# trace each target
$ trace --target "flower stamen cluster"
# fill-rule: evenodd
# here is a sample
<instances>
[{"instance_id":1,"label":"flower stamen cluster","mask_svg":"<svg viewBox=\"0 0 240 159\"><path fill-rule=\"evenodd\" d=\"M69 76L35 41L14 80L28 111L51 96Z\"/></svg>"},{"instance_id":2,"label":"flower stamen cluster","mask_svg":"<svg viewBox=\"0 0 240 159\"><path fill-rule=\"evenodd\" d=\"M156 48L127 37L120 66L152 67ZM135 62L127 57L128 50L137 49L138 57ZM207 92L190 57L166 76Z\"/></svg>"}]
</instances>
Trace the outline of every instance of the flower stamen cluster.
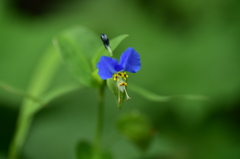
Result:
<instances>
[{"instance_id":1,"label":"flower stamen cluster","mask_svg":"<svg viewBox=\"0 0 240 159\"><path fill-rule=\"evenodd\" d=\"M116 80L116 84L117 86L119 91L124 92L125 92L127 98L126 100L127 102L130 98L127 92L126 87L128 85L126 79L127 81L128 76L126 72L117 72L117 73L113 75L113 78L115 82ZM119 103L120 101L120 94L119 92L118 97Z\"/></svg>"},{"instance_id":2,"label":"flower stamen cluster","mask_svg":"<svg viewBox=\"0 0 240 159\"><path fill-rule=\"evenodd\" d=\"M125 81L128 77L128 76L126 72L119 72L113 75L114 81L118 81L117 80L119 81L119 78L123 78Z\"/></svg>"}]
</instances>

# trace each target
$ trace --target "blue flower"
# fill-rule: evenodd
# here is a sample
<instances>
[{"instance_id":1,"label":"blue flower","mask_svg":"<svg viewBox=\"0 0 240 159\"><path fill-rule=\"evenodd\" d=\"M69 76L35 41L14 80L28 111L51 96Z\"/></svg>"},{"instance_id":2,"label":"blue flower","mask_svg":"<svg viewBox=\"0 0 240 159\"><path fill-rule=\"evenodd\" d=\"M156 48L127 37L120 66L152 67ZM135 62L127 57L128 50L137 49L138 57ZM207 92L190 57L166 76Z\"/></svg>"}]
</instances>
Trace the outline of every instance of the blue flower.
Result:
<instances>
[{"instance_id":1,"label":"blue flower","mask_svg":"<svg viewBox=\"0 0 240 159\"><path fill-rule=\"evenodd\" d=\"M131 99L130 98L127 94L125 86L127 86L126 80L128 77L127 73L125 72L135 73L139 71L141 67L140 56L134 49L130 47L121 55L119 63L116 59L106 56L102 56L97 64L98 71L98 75L104 80L106 79L113 78L116 83L119 90L119 91L124 92L125 90L127 97L127 99Z\"/></svg>"},{"instance_id":2,"label":"blue flower","mask_svg":"<svg viewBox=\"0 0 240 159\"><path fill-rule=\"evenodd\" d=\"M134 49L130 47L121 55L119 64L118 61L116 59L106 56L102 56L97 64L97 68L99 69L98 75L104 80L113 77L113 75L120 71L122 72L126 71L128 72L135 73L140 70L141 66L140 60L140 56Z\"/></svg>"}]
</instances>

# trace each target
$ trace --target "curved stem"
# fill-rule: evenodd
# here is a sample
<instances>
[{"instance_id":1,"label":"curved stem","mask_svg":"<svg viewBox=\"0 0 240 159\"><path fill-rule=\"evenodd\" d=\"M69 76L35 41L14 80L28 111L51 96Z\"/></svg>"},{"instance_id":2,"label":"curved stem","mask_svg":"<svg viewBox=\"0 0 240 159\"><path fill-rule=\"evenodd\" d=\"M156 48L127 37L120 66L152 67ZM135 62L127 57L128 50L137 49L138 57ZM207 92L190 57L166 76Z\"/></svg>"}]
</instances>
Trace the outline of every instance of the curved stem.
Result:
<instances>
[{"instance_id":1,"label":"curved stem","mask_svg":"<svg viewBox=\"0 0 240 159\"><path fill-rule=\"evenodd\" d=\"M41 103L41 99L37 97L33 96L32 95L25 92L17 89L9 85L8 85L5 83L1 81L0 82L0 88L1 88L7 91L12 93L26 98L27 99L34 101L34 102Z\"/></svg>"}]
</instances>

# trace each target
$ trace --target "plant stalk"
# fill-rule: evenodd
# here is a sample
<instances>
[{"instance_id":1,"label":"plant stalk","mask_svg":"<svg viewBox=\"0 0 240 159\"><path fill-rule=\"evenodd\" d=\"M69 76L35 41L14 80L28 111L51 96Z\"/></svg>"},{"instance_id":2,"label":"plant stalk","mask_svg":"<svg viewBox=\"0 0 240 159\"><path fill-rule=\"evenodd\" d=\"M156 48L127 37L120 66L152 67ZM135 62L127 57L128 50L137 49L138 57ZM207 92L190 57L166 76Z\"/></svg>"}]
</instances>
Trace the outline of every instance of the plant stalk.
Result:
<instances>
[{"instance_id":1,"label":"plant stalk","mask_svg":"<svg viewBox=\"0 0 240 159\"><path fill-rule=\"evenodd\" d=\"M15 132L13 139L10 145L8 157L8 159L18 159L23 145L27 135L32 121L32 117L30 116L24 116L23 114L26 108L24 107L22 107L20 111Z\"/></svg>"},{"instance_id":2,"label":"plant stalk","mask_svg":"<svg viewBox=\"0 0 240 159\"><path fill-rule=\"evenodd\" d=\"M100 150L101 141L102 137L103 123L104 104L104 90L106 82L104 80L104 82L100 87L98 91L98 109L97 120L97 124L95 138L95 142L94 147L95 155L97 155L98 157Z\"/></svg>"}]
</instances>

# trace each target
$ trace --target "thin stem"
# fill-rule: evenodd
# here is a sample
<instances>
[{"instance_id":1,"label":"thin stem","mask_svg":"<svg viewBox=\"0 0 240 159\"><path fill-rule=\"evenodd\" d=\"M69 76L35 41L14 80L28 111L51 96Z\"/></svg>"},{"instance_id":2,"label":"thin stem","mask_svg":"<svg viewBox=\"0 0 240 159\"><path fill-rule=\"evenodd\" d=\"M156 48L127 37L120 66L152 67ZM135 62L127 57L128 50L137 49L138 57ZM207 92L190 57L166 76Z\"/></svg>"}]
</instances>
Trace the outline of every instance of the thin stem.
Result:
<instances>
[{"instance_id":1,"label":"thin stem","mask_svg":"<svg viewBox=\"0 0 240 159\"><path fill-rule=\"evenodd\" d=\"M35 102L36 102L40 103L41 101L41 99L37 97L31 95L15 88L8 85L1 81L0 82L0 88L4 89L5 90L14 94L16 94L20 96L25 97L27 99L29 99Z\"/></svg>"},{"instance_id":2,"label":"thin stem","mask_svg":"<svg viewBox=\"0 0 240 159\"><path fill-rule=\"evenodd\" d=\"M97 120L97 124L95 138L95 144L94 146L96 156L99 153L100 149L101 140L102 136L103 124L103 118L104 102L104 96L105 80L104 82L99 89L98 94L99 98L98 96L98 109Z\"/></svg>"}]
</instances>

